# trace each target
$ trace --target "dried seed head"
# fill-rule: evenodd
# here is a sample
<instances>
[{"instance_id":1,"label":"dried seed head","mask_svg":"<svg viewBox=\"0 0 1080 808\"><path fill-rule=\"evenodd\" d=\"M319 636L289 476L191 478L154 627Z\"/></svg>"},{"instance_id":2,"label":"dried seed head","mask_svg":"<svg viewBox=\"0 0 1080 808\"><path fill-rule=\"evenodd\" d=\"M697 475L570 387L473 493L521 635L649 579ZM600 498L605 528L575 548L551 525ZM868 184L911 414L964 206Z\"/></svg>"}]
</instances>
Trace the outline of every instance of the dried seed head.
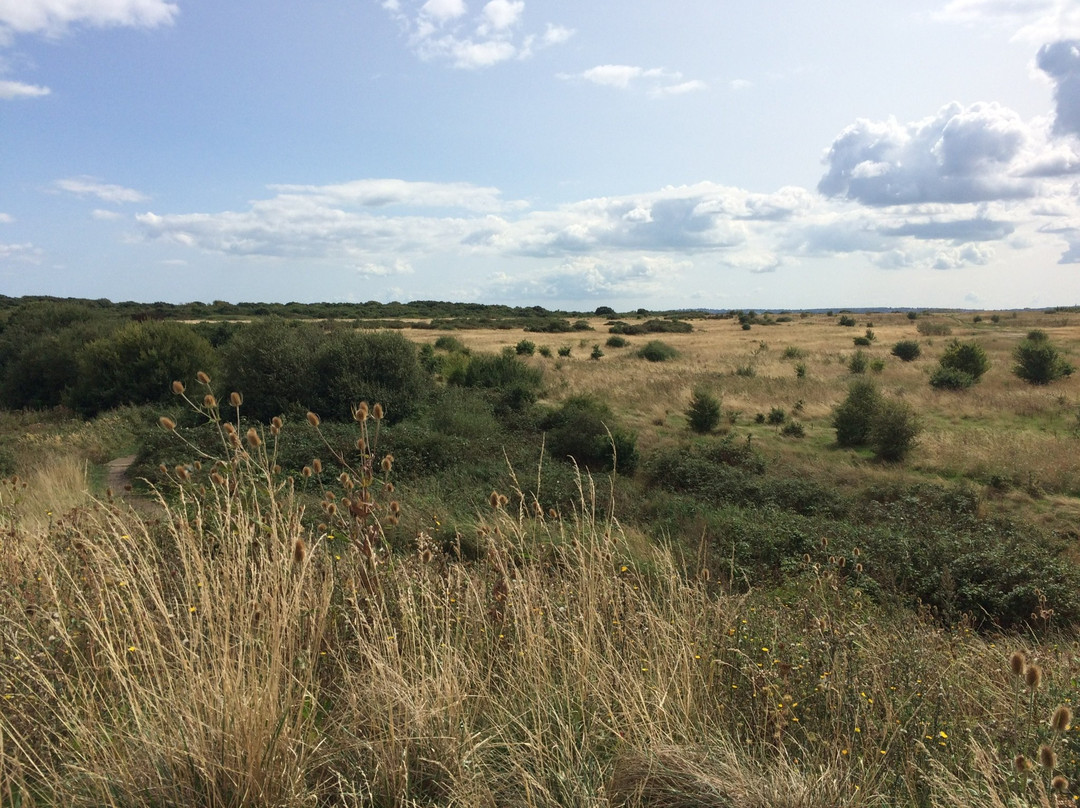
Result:
<instances>
[{"instance_id":1,"label":"dried seed head","mask_svg":"<svg viewBox=\"0 0 1080 808\"><path fill-rule=\"evenodd\" d=\"M493 509L498 509L500 501L500 496L497 491L493 490L489 496L489 503Z\"/></svg>"},{"instance_id":2,"label":"dried seed head","mask_svg":"<svg viewBox=\"0 0 1080 808\"><path fill-rule=\"evenodd\" d=\"M1031 690L1037 690L1041 686L1043 673L1042 669L1039 665L1033 664L1026 668L1025 673L1025 682Z\"/></svg>"},{"instance_id":3,"label":"dried seed head","mask_svg":"<svg viewBox=\"0 0 1080 808\"><path fill-rule=\"evenodd\" d=\"M170 418L166 416L159 417L159 424L165 429L169 431L175 431L176 427L176 423Z\"/></svg>"},{"instance_id":4,"label":"dried seed head","mask_svg":"<svg viewBox=\"0 0 1080 808\"><path fill-rule=\"evenodd\" d=\"M204 371L198 371L196 377L201 384L206 385L210 384L210 377Z\"/></svg>"},{"instance_id":5,"label":"dried seed head","mask_svg":"<svg viewBox=\"0 0 1080 808\"><path fill-rule=\"evenodd\" d=\"M230 423L226 422L223 426L225 432L230 435L235 434L235 427Z\"/></svg>"},{"instance_id":6,"label":"dried seed head","mask_svg":"<svg viewBox=\"0 0 1080 808\"><path fill-rule=\"evenodd\" d=\"M430 563L433 557L432 551L428 548L424 548L420 555L421 562L425 564Z\"/></svg>"},{"instance_id":7,"label":"dried seed head","mask_svg":"<svg viewBox=\"0 0 1080 808\"><path fill-rule=\"evenodd\" d=\"M302 538L297 537L293 545L293 560L295 564L300 565L305 561L307 554L307 548Z\"/></svg>"},{"instance_id":8,"label":"dried seed head","mask_svg":"<svg viewBox=\"0 0 1080 808\"><path fill-rule=\"evenodd\" d=\"M1023 773L1029 771L1033 768L1033 765L1029 759L1023 754L1018 754L1013 761L1013 768L1016 773Z\"/></svg>"},{"instance_id":9,"label":"dried seed head","mask_svg":"<svg viewBox=\"0 0 1080 808\"><path fill-rule=\"evenodd\" d=\"M1063 775L1057 775L1052 779L1051 784L1052 790L1060 794L1063 794L1067 792L1069 788L1069 780Z\"/></svg>"},{"instance_id":10,"label":"dried seed head","mask_svg":"<svg viewBox=\"0 0 1080 808\"><path fill-rule=\"evenodd\" d=\"M1052 769L1056 768L1057 762L1057 756L1051 746L1044 744L1040 746L1038 754L1040 765L1048 769Z\"/></svg>"},{"instance_id":11,"label":"dried seed head","mask_svg":"<svg viewBox=\"0 0 1080 808\"><path fill-rule=\"evenodd\" d=\"M501 507L505 507L509 502L509 498L504 495L499 495L499 499L498 506Z\"/></svg>"},{"instance_id":12,"label":"dried seed head","mask_svg":"<svg viewBox=\"0 0 1080 808\"><path fill-rule=\"evenodd\" d=\"M857 574L862 574L863 570L863 566L861 562L856 564L854 569Z\"/></svg>"},{"instance_id":13,"label":"dried seed head","mask_svg":"<svg viewBox=\"0 0 1080 808\"><path fill-rule=\"evenodd\" d=\"M1061 704L1054 711L1051 718L1050 725L1055 732L1062 733L1070 729L1072 718L1072 711L1067 705Z\"/></svg>"},{"instance_id":14,"label":"dried seed head","mask_svg":"<svg viewBox=\"0 0 1080 808\"><path fill-rule=\"evenodd\" d=\"M182 382L178 380L173 380L171 387L173 394L179 395L184 394L185 388Z\"/></svg>"},{"instance_id":15,"label":"dried seed head","mask_svg":"<svg viewBox=\"0 0 1080 808\"><path fill-rule=\"evenodd\" d=\"M321 421L318 415L312 411L308 411L306 415L307 420L311 426L316 427L320 426Z\"/></svg>"},{"instance_id":16,"label":"dried seed head","mask_svg":"<svg viewBox=\"0 0 1080 808\"><path fill-rule=\"evenodd\" d=\"M861 555L861 551L860 548L856 547L854 548L853 549L853 555L857 558Z\"/></svg>"},{"instance_id":17,"label":"dried seed head","mask_svg":"<svg viewBox=\"0 0 1080 808\"><path fill-rule=\"evenodd\" d=\"M235 408L239 408L243 402L243 396L238 392L234 391L230 393L229 400L231 406Z\"/></svg>"},{"instance_id":18,"label":"dried seed head","mask_svg":"<svg viewBox=\"0 0 1080 808\"><path fill-rule=\"evenodd\" d=\"M820 540L820 545L823 549L827 547L829 542L828 538L823 536Z\"/></svg>"},{"instance_id":19,"label":"dried seed head","mask_svg":"<svg viewBox=\"0 0 1080 808\"><path fill-rule=\"evenodd\" d=\"M384 473L389 473L392 469L394 458L392 454L388 454L381 460L381 468Z\"/></svg>"},{"instance_id":20,"label":"dried seed head","mask_svg":"<svg viewBox=\"0 0 1080 808\"><path fill-rule=\"evenodd\" d=\"M189 479L190 475L186 467L182 465L175 466L175 473L179 479L185 481Z\"/></svg>"},{"instance_id":21,"label":"dried seed head","mask_svg":"<svg viewBox=\"0 0 1080 808\"><path fill-rule=\"evenodd\" d=\"M811 562L811 558L809 554L804 554L802 558L804 564L808 564Z\"/></svg>"},{"instance_id":22,"label":"dried seed head","mask_svg":"<svg viewBox=\"0 0 1080 808\"><path fill-rule=\"evenodd\" d=\"M334 502L327 503L327 504L325 509L328 515L333 516L337 513L337 506Z\"/></svg>"},{"instance_id":23,"label":"dried seed head","mask_svg":"<svg viewBox=\"0 0 1080 808\"><path fill-rule=\"evenodd\" d=\"M1013 676L1018 677L1023 677L1027 662L1025 653L1021 650L1017 650L1010 655L1009 662L1009 667Z\"/></svg>"},{"instance_id":24,"label":"dried seed head","mask_svg":"<svg viewBox=\"0 0 1080 808\"><path fill-rule=\"evenodd\" d=\"M395 488L393 483L389 481L384 484L383 489L384 493L390 494L394 492Z\"/></svg>"},{"instance_id":25,"label":"dried seed head","mask_svg":"<svg viewBox=\"0 0 1080 808\"><path fill-rule=\"evenodd\" d=\"M392 500L389 504L389 508L390 512L396 516L400 513L401 509L400 503L396 500Z\"/></svg>"},{"instance_id":26,"label":"dried seed head","mask_svg":"<svg viewBox=\"0 0 1080 808\"><path fill-rule=\"evenodd\" d=\"M707 568L703 568L700 572L700 580L707 582L711 579L711 571Z\"/></svg>"},{"instance_id":27,"label":"dried seed head","mask_svg":"<svg viewBox=\"0 0 1080 808\"><path fill-rule=\"evenodd\" d=\"M369 415L369 406L366 401L362 401L354 410L354 420L361 423L367 419Z\"/></svg>"},{"instance_id":28,"label":"dried seed head","mask_svg":"<svg viewBox=\"0 0 1080 808\"><path fill-rule=\"evenodd\" d=\"M553 519L557 518L558 514L556 510L553 507L548 509L548 517L552 519Z\"/></svg>"},{"instance_id":29,"label":"dried seed head","mask_svg":"<svg viewBox=\"0 0 1080 808\"><path fill-rule=\"evenodd\" d=\"M204 406L208 409L212 409L217 406L217 402L215 397L212 394L208 393L204 397L203 402Z\"/></svg>"},{"instance_id":30,"label":"dried seed head","mask_svg":"<svg viewBox=\"0 0 1080 808\"><path fill-rule=\"evenodd\" d=\"M377 421L381 421L384 416L384 411L383 406L379 403L375 403L372 409L372 417Z\"/></svg>"},{"instance_id":31,"label":"dried seed head","mask_svg":"<svg viewBox=\"0 0 1080 808\"><path fill-rule=\"evenodd\" d=\"M202 469L202 463L200 460L196 460L193 464L195 470L197 471L201 471Z\"/></svg>"},{"instance_id":32,"label":"dried seed head","mask_svg":"<svg viewBox=\"0 0 1080 808\"><path fill-rule=\"evenodd\" d=\"M837 563L838 567L842 569L846 567L846 557L840 556Z\"/></svg>"},{"instance_id":33,"label":"dried seed head","mask_svg":"<svg viewBox=\"0 0 1080 808\"><path fill-rule=\"evenodd\" d=\"M214 470L210 476L213 483L219 486L224 486L225 481L223 476L218 472Z\"/></svg>"},{"instance_id":34,"label":"dried seed head","mask_svg":"<svg viewBox=\"0 0 1080 808\"><path fill-rule=\"evenodd\" d=\"M322 464L320 458L315 458L312 462L312 468L316 474L321 474L322 470Z\"/></svg>"}]
</instances>

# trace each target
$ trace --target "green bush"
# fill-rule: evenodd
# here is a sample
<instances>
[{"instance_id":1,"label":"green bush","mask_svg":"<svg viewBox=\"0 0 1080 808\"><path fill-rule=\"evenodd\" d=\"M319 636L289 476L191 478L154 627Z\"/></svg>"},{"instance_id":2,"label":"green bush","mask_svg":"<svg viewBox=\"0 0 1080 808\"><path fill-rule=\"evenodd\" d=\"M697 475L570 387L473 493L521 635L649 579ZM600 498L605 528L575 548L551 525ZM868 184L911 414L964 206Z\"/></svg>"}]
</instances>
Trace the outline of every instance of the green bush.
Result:
<instances>
[{"instance_id":1,"label":"green bush","mask_svg":"<svg viewBox=\"0 0 1080 808\"><path fill-rule=\"evenodd\" d=\"M837 445L844 447L867 445L869 441L875 415L880 407L882 400L882 396L876 385L868 380L858 380L851 383L848 394L842 403L835 408L832 415L831 424L836 431Z\"/></svg>"},{"instance_id":2,"label":"green bush","mask_svg":"<svg viewBox=\"0 0 1080 808\"><path fill-rule=\"evenodd\" d=\"M314 325L285 320L279 317L266 317L245 326L223 347L222 356L225 383L218 393L238 391L245 397L244 414L265 422L276 416L311 409L312 370L316 349L324 332Z\"/></svg>"},{"instance_id":3,"label":"green bush","mask_svg":"<svg viewBox=\"0 0 1080 808\"><path fill-rule=\"evenodd\" d=\"M900 359L905 362L915 361L921 354L921 349L919 343L915 340L900 340L893 347L891 353Z\"/></svg>"},{"instance_id":4,"label":"green bush","mask_svg":"<svg viewBox=\"0 0 1080 808\"><path fill-rule=\"evenodd\" d=\"M853 341L856 346L867 347L872 344L872 339L862 336L859 337L854 337Z\"/></svg>"},{"instance_id":5,"label":"green bush","mask_svg":"<svg viewBox=\"0 0 1080 808\"><path fill-rule=\"evenodd\" d=\"M800 360L806 358L807 354L805 350L796 346L787 346L782 353L782 359L793 359Z\"/></svg>"},{"instance_id":6,"label":"green bush","mask_svg":"<svg viewBox=\"0 0 1080 808\"><path fill-rule=\"evenodd\" d=\"M791 420L784 424L780 431L782 436L789 437L801 438L805 436L805 429L803 424L799 421Z\"/></svg>"},{"instance_id":7,"label":"green bush","mask_svg":"<svg viewBox=\"0 0 1080 808\"><path fill-rule=\"evenodd\" d=\"M651 340L638 350L637 355L641 358L645 359L651 362L661 362L670 360L675 358L679 355L676 349L663 341L657 340Z\"/></svg>"},{"instance_id":8,"label":"green bush","mask_svg":"<svg viewBox=\"0 0 1080 808\"><path fill-rule=\"evenodd\" d=\"M421 365L415 344L396 331L370 332L339 328L322 337L315 349L311 367L312 375L306 405L325 419L344 421L351 419L353 408L362 401L382 404L387 422L391 424L403 420L418 411L433 388L430 378Z\"/></svg>"},{"instance_id":9,"label":"green bush","mask_svg":"<svg viewBox=\"0 0 1080 808\"><path fill-rule=\"evenodd\" d=\"M550 347L546 345L541 345L538 349L538 353L545 358L552 358L552 352Z\"/></svg>"},{"instance_id":10,"label":"green bush","mask_svg":"<svg viewBox=\"0 0 1080 808\"><path fill-rule=\"evenodd\" d=\"M627 346L631 343L621 335L612 335L606 340L605 345L611 348L622 348Z\"/></svg>"},{"instance_id":11,"label":"green bush","mask_svg":"<svg viewBox=\"0 0 1080 808\"><path fill-rule=\"evenodd\" d=\"M970 388L975 383L975 379L970 374L960 370L938 366L930 376L929 382L935 389L954 390L962 390Z\"/></svg>"},{"instance_id":12,"label":"green bush","mask_svg":"<svg viewBox=\"0 0 1080 808\"><path fill-rule=\"evenodd\" d=\"M188 325L172 321L132 322L109 335L93 341L78 354L78 377L66 396L66 403L78 412L88 416L125 404L139 404L162 401L171 397L173 380L190 387L196 384L196 372L203 371L214 374L217 367L217 356L209 342L195 333Z\"/></svg>"},{"instance_id":13,"label":"green bush","mask_svg":"<svg viewBox=\"0 0 1080 808\"><path fill-rule=\"evenodd\" d=\"M784 409L779 407L773 407L768 414L767 419L767 423L773 425L783 424L785 422L787 415Z\"/></svg>"},{"instance_id":14,"label":"green bush","mask_svg":"<svg viewBox=\"0 0 1080 808\"><path fill-rule=\"evenodd\" d=\"M804 363L800 362L795 365L795 370L796 378L801 379L806 378L807 374L807 367Z\"/></svg>"},{"instance_id":15,"label":"green bush","mask_svg":"<svg viewBox=\"0 0 1080 808\"><path fill-rule=\"evenodd\" d=\"M946 347L945 351L939 361L940 367L955 370L970 375L973 381L977 382L990 366L988 357L984 349L974 341L964 342L954 339Z\"/></svg>"},{"instance_id":16,"label":"green bush","mask_svg":"<svg viewBox=\"0 0 1080 808\"><path fill-rule=\"evenodd\" d=\"M468 353L470 351L461 340L456 337L449 335L442 335L435 340L434 347L437 349L452 352Z\"/></svg>"},{"instance_id":17,"label":"green bush","mask_svg":"<svg viewBox=\"0 0 1080 808\"><path fill-rule=\"evenodd\" d=\"M601 359L605 355L599 344L595 344L592 349L590 356L590 360L597 360Z\"/></svg>"},{"instance_id":18,"label":"green bush","mask_svg":"<svg viewBox=\"0 0 1080 808\"><path fill-rule=\"evenodd\" d=\"M557 351L559 357L571 357L571 346L560 346Z\"/></svg>"},{"instance_id":19,"label":"green bush","mask_svg":"<svg viewBox=\"0 0 1080 808\"><path fill-rule=\"evenodd\" d=\"M919 334L925 336L949 336L952 332L951 327L946 323L938 321L931 321L920 319L916 327Z\"/></svg>"},{"instance_id":20,"label":"green bush","mask_svg":"<svg viewBox=\"0 0 1080 808\"><path fill-rule=\"evenodd\" d=\"M609 406L595 397L587 396L575 396L565 401L559 408L548 413L541 421L540 427L546 432L545 444L548 455L561 459L571 458L581 467L594 472L615 469L621 473L631 473L637 464L636 436L618 426Z\"/></svg>"},{"instance_id":21,"label":"green bush","mask_svg":"<svg viewBox=\"0 0 1080 808\"><path fill-rule=\"evenodd\" d=\"M1046 333L1040 330L1035 330L1028 333L1026 339L1016 346L1013 356L1016 362L1014 372L1016 376L1034 385L1046 385L1056 380L1071 375L1075 370L1074 366L1066 360L1050 342Z\"/></svg>"},{"instance_id":22,"label":"green bush","mask_svg":"<svg viewBox=\"0 0 1080 808\"><path fill-rule=\"evenodd\" d=\"M516 344L515 349L516 354L520 356L524 355L529 356L533 355L535 353L536 347L535 343L527 339L522 339Z\"/></svg>"},{"instance_id":23,"label":"green bush","mask_svg":"<svg viewBox=\"0 0 1080 808\"><path fill-rule=\"evenodd\" d=\"M713 431L719 424L721 416L721 401L709 391L703 388L694 388L689 406L686 413L688 424L691 430L700 434L706 434Z\"/></svg>"},{"instance_id":24,"label":"green bush","mask_svg":"<svg viewBox=\"0 0 1080 808\"><path fill-rule=\"evenodd\" d=\"M518 360L513 349L507 348L499 354L475 354L471 357L462 375L451 382L464 386L489 390L500 410L520 410L535 402L539 395L543 379L541 371Z\"/></svg>"},{"instance_id":25,"label":"green bush","mask_svg":"<svg viewBox=\"0 0 1080 808\"><path fill-rule=\"evenodd\" d=\"M838 325L845 327L853 327L857 324L855 318L849 315L841 315L838 320Z\"/></svg>"},{"instance_id":26,"label":"green bush","mask_svg":"<svg viewBox=\"0 0 1080 808\"><path fill-rule=\"evenodd\" d=\"M851 374L862 374L866 372L869 364L869 358L862 350L858 350L849 358L848 365L848 369Z\"/></svg>"},{"instance_id":27,"label":"green bush","mask_svg":"<svg viewBox=\"0 0 1080 808\"><path fill-rule=\"evenodd\" d=\"M915 447L921 428L913 409L904 402L893 399L885 399L879 402L873 417L868 438L876 457L881 460L892 462L900 462Z\"/></svg>"}]
</instances>

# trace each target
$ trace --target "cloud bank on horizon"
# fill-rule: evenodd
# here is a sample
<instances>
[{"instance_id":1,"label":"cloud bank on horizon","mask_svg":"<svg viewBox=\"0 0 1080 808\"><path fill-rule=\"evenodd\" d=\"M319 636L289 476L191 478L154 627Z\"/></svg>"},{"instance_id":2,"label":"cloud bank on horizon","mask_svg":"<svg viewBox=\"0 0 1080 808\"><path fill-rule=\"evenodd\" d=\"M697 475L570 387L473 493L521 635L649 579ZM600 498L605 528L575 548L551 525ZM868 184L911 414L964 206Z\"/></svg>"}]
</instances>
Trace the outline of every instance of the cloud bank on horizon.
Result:
<instances>
[{"instance_id":1,"label":"cloud bank on horizon","mask_svg":"<svg viewBox=\"0 0 1080 808\"><path fill-rule=\"evenodd\" d=\"M1026 54L1032 87L1045 86L1049 104L1034 115L992 98L940 103L909 120L868 114L835 128L832 141L815 144L820 164L801 168L798 180L757 191L694 171L692 158L680 163L677 152L710 119L719 130L773 107L763 87L780 96L787 84L830 71L825 63L782 70L741 61L721 69L664 26L633 31L635 48L618 47L625 30L605 31L604 13L564 7L547 19L523 0L367 0L369 30L382 25L380 50L367 64L371 98L384 98L388 121L373 135L374 104L350 123L386 155L354 160L361 170L319 159L320 140L300 141L307 171L257 160L203 186L161 166L144 173L78 137L55 169L30 146L33 127L48 121L48 105L83 113L69 95L86 86L36 78L36 65L74 43L110 31L116 43L165 29L182 38L189 10L181 0L0 0L0 105L20 120L3 150L29 159L18 190L0 195L0 278L17 293L165 299L466 299L587 308L606 302L623 307L890 305L1014 306L1080 303L1080 4L1063 0L951 0L908 15L919 30L998 32L991 46ZM648 185L637 164L615 165L624 150L672 166L672 182ZM548 154L538 137L553 141L549 165L574 164L557 184L531 176L530 155ZM606 120L597 145L560 137L559 128L595 115ZM79 241L100 245L112 269L79 267ZM732 174L769 155L732 153L708 160L729 159ZM163 139L159 160L189 159L171 139ZM470 154L469 135L511 152ZM105 133L124 123L107 116L92 119ZM235 121L230 136L261 141ZM176 268L206 265L178 282ZM575 187L605 188L609 193L573 194ZM798 141L797 117L790 113L791 143ZM191 22L197 30L216 22L212 15ZM181 105L161 118L185 121ZM84 221L70 229L58 210ZM199 204L209 193L231 204ZM593 177L590 162L613 166ZM139 116L139 96L125 114ZM300 127L281 137L307 138ZM423 159L442 150L444 162ZM401 172L361 172L364 166Z\"/></svg>"}]
</instances>

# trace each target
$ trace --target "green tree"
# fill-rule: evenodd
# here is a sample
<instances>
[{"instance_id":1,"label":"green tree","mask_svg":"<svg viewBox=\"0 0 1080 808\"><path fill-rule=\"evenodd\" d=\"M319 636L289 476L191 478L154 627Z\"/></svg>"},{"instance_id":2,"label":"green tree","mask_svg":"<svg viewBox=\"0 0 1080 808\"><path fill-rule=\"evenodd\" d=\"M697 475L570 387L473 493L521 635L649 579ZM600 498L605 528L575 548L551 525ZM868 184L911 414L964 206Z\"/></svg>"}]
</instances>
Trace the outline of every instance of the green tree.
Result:
<instances>
[{"instance_id":1,"label":"green tree","mask_svg":"<svg viewBox=\"0 0 1080 808\"><path fill-rule=\"evenodd\" d=\"M1045 385L1072 374L1075 370L1074 366L1065 359L1051 343L1046 333L1040 330L1033 330L1027 334L1026 338L1016 346L1013 354L1015 361L1014 372L1016 376L1034 385Z\"/></svg>"},{"instance_id":2,"label":"green tree","mask_svg":"<svg viewBox=\"0 0 1080 808\"><path fill-rule=\"evenodd\" d=\"M694 388L686 414L689 427L695 432L703 435L713 431L719 424L721 417L721 403L719 398L703 387Z\"/></svg>"},{"instance_id":3,"label":"green tree","mask_svg":"<svg viewBox=\"0 0 1080 808\"><path fill-rule=\"evenodd\" d=\"M876 384L869 380L859 379L850 384L848 394L844 401L834 409L832 416L832 425L836 432L837 444L845 447L866 445L869 441L874 417L882 401L882 396Z\"/></svg>"},{"instance_id":4,"label":"green tree","mask_svg":"<svg viewBox=\"0 0 1080 808\"><path fill-rule=\"evenodd\" d=\"M939 367L931 377L930 382L935 387L949 389L962 389L978 382L991 366L985 350L976 341L962 342L954 338L947 346L939 361Z\"/></svg>"}]
</instances>

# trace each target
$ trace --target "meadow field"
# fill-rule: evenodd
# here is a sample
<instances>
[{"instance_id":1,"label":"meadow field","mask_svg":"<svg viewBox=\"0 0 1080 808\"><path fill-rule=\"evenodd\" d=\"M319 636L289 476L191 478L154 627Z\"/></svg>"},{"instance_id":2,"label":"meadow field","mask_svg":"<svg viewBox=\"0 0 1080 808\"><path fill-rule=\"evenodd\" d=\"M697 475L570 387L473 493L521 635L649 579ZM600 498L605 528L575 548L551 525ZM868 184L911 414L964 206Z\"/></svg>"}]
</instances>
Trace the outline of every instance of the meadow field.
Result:
<instances>
[{"instance_id":1,"label":"meadow field","mask_svg":"<svg viewBox=\"0 0 1080 808\"><path fill-rule=\"evenodd\" d=\"M0 419L0 713L0 806L805 806L1063 806L1080 796L1080 724L1072 725L1080 688L1080 377L1064 372L1050 384L1031 384L1014 373L1018 345L1053 345L1065 362L1080 358L1080 314L1075 311L569 315L565 331L549 314L439 319L409 311L363 316L184 318L193 322L103 320L87 338L85 310L58 316L49 335L32 329L45 318L9 310L0 333L4 410ZM952 344L977 345L989 368L965 390L930 385ZM859 385L873 390L877 419L868 439L841 446L842 413ZM87 346L60 381L40 369L53 344ZM918 343L919 357L905 362L892 351L902 341Z\"/></svg>"}]
</instances>

